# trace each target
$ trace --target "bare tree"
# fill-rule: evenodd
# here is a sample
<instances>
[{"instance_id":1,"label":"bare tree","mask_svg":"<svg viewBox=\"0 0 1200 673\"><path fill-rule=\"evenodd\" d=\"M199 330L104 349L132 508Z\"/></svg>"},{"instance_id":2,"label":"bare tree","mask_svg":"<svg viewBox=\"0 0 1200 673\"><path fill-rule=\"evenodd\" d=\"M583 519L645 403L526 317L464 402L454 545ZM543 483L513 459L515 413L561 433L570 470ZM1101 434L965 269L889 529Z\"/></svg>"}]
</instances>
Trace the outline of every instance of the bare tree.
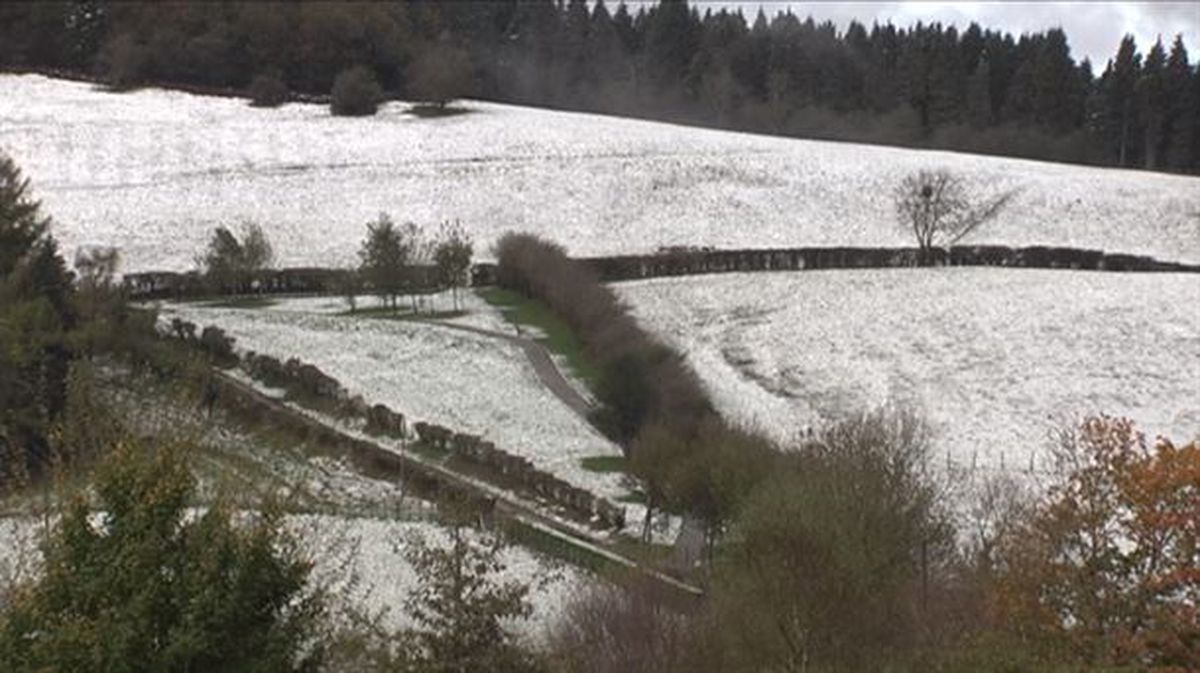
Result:
<instances>
[{"instance_id":1,"label":"bare tree","mask_svg":"<svg viewBox=\"0 0 1200 673\"><path fill-rule=\"evenodd\" d=\"M433 255L440 282L443 286L451 288L455 310L459 309L458 288L467 286L470 281L468 276L473 252L473 242L459 222L446 222L442 226Z\"/></svg>"},{"instance_id":2,"label":"bare tree","mask_svg":"<svg viewBox=\"0 0 1200 673\"><path fill-rule=\"evenodd\" d=\"M945 169L919 171L906 177L897 188L894 196L897 215L901 225L912 232L918 245L920 265L932 264L932 248L953 245L984 223L996 217L1015 194L1012 190L983 202L972 195L961 177Z\"/></svg>"}]
</instances>

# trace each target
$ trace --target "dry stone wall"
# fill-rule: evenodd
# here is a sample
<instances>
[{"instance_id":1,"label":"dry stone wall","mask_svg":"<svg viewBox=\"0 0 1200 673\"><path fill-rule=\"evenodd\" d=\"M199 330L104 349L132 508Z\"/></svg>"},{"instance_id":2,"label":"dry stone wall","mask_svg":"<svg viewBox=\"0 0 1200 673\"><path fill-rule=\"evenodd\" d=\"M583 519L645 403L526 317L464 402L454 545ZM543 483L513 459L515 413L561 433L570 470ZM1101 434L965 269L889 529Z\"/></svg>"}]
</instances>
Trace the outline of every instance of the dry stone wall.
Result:
<instances>
[{"instance_id":1,"label":"dry stone wall","mask_svg":"<svg viewBox=\"0 0 1200 673\"><path fill-rule=\"evenodd\" d=\"M233 341L216 327L206 327L201 334L209 334L210 338L196 337L196 324L176 318L170 324L168 334L206 352L213 348L233 359L247 375L267 386L282 389L301 402L317 400L331 405L340 416L364 421L366 433L400 439L410 438L405 416L382 404L369 405L360 395L351 396L339 382L315 366L293 358L283 362L271 356L249 352L238 358L232 347ZM526 458L504 451L491 442L474 435L459 433L439 425L417 422L412 426L420 442L430 449L450 454L468 464L500 477L523 491L561 508L577 518L604 528L621 529L625 522L625 512L623 508L537 468ZM345 443L337 431L316 428L321 425L314 420L309 432L340 445ZM368 455L366 447L351 447L357 454Z\"/></svg>"}]
</instances>

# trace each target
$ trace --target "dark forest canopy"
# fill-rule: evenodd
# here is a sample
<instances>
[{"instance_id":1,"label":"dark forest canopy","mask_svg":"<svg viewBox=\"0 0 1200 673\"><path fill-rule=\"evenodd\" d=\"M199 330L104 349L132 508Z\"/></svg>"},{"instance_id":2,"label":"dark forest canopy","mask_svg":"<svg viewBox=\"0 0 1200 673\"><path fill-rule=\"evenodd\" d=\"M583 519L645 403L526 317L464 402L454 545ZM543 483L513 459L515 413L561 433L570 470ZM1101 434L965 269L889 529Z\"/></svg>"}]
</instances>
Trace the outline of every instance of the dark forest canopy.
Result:
<instances>
[{"instance_id":1,"label":"dark forest canopy","mask_svg":"<svg viewBox=\"0 0 1200 673\"><path fill-rule=\"evenodd\" d=\"M468 95L483 99L618 114L776 134L955 149L1053 160L1200 173L1200 71L1192 66L1181 39L1156 44L1143 54L1130 36L1098 74L1090 61L1075 62L1061 28L1015 37L972 24L963 30L937 23L912 26L850 24L845 30L786 12L747 18L723 8L669 1L636 11L602 0L346 3L110 3L85 1L0 4L0 66L10 69L51 68L95 75L120 88L152 83L244 89L256 76L278 77L294 93L327 94L338 74L358 64L372 69L388 94L402 98L413 94L413 65L438 53L467 54L471 69Z\"/></svg>"}]
</instances>

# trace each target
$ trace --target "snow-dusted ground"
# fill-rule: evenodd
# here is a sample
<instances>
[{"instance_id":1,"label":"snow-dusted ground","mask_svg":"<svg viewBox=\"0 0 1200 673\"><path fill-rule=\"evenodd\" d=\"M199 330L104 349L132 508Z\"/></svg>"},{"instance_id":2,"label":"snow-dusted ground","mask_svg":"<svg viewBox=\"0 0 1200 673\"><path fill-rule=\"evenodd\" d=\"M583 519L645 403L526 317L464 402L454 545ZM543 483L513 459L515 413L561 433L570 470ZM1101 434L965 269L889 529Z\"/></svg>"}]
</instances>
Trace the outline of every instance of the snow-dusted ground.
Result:
<instances>
[{"instance_id":1,"label":"snow-dusted ground","mask_svg":"<svg viewBox=\"0 0 1200 673\"><path fill-rule=\"evenodd\" d=\"M284 525L298 536L303 553L315 561L311 581L327 588L356 608L373 614L383 612L383 624L394 629L415 626L404 607L405 600L418 584L419 576L400 551L412 535L420 535L434 545L448 545L448 533L441 525L427 521L400 521L383 519L310 514L285 516ZM512 545L500 553L506 568L493 579L502 582L515 581L531 586L528 598L534 610L529 618L510 624L516 633L536 644L553 625L570 599L595 579L583 571ZM43 523L37 517L12 516L0 518L0 596L8 582L35 576L40 555L36 547Z\"/></svg>"},{"instance_id":2,"label":"snow-dusted ground","mask_svg":"<svg viewBox=\"0 0 1200 673\"><path fill-rule=\"evenodd\" d=\"M235 346L284 359L295 357L313 364L342 383L353 394L361 394L368 402L386 404L413 421L426 421L482 436L506 451L527 457L538 467L602 496L613 498L628 493L617 474L600 474L583 469L580 460L587 456L621 455L620 450L544 388L522 350L507 341L424 323L333 314L316 299L286 300L265 310L216 308L195 304L175 304L164 307L164 316L178 315L199 325L217 325L237 340ZM503 319L482 317L479 323ZM315 310L304 310L304 306L314 304Z\"/></svg>"},{"instance_id":3,"label":"snow-dusted ground","mask_svg":"<svg viewBox=\"0 0 1200 673\"><path fill-rule=\"evenodd\" d=\"M249 218L263 224L283 265L351 264L368 220L383 212L433 228L445 219L459 219L475 237L477 254L487 258L491 244L504 230L527 230L558 240L576 255L645 252L664 245L735 247L910 244L892 217L891 191L903 176L918 168L945 167L964 175L981 194L1021 190L1006 212L967 242L1085 246L1200 262L1200 180L1187 177L865 145L783 139L616 118L470 102L471 114L432 120L407 115L404 103L389 103L373 118L332 118L324 105L289 104L278 109L251 109L245 101L155 90L112 95L84 84L27 75L0 75L0 148L14 155L57 223L55 230L69 256L82 243L120 246L127 271L189 268L214 227Z\"/></svg>"},{"instance_id":4,"label":"snow-dusted ground","mask_svg":"<svg viewBox=\"0 0 1200 673\"><path fill-rule=\"evenodd\" d=\"M1046 446L1048 432L1086 413L1131 416L1151 438L1160 433L1185 442L1200 433L1200 279L1196 275L947 268L939 269L853 270L718 275L653 280L613 285L641 323L685 352L726 417L759 428L786 442L804 427L860 409L890 402L906 403L925 413L937 432L936 458L943 463L947 453L966 466L1029 468L1031 453Z\"/></svg>"},{"instance_id":5,"label":"snow-dusted ground","mask_svg":"<svg viewBox=\"0 0 1200 673\"><path fill-rule=\"evenodd\" d=\"M500 311L491 306L470 289L461 289L457 297L457 309L460 314L437 319L441 321L508 334L517 334L516 330ZM328 314L333 315L347 313L350 308L348 301L340 296L319 295L295 297L274 297L261 310L288 313ZM456 305L450 291L442 291L420 297L422 311L454 312ZM355 308L364 310L382 307L381 300L377 296L364 294L356 297ZM409 298L402 298L401 307L408 307Z\"/></svg>"}]
</instances>

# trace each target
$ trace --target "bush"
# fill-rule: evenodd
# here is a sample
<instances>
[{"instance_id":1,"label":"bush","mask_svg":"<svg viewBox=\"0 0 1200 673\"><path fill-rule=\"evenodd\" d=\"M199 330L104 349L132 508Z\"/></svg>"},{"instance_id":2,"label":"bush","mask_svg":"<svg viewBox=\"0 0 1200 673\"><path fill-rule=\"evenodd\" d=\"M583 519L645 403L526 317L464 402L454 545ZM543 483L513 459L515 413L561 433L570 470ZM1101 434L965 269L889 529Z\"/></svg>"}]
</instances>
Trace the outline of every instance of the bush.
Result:
<instances>
[{"instance_id":1,"label":"bush","mask_svg":"<svg viewBox=\"0 0 1200 673\"><path fill-rule=\"evenodd\" d=\"M948 556L954 536L940 508L940 492L923 475L929 437L923 423L909 414L876 413L855 417L831 427L815 441L789 454L790 466L776 470L748 496L722 556L712 601L729 640L727 650L740 660L738 670L793 670L794 662L807 662L816 670L875 670L879 661L899 662L919 638L924 575Z\"/></svg>"},{"instance_id":2,"label":"bush","mask_svg":"<svg viewBox=\"0 0 1200 673\"><path fill-rule=\"evenodd\" d=\"M287 87L280 78L272 74L260 74L253 79L247 89L247 93L250 98L252 107L277 107L288 100L289 94Z\"/></svg>"},{"instance_id":3,"label":"bush","mask_svg":"<svg viewBox=\"0 0 1200 673\"><path fill-rule=\"evenodd\" d=\"M119 442L99 473L95 489L100 517L81 496L65 506L43 545L44 561L41 577L19 591L0 616L0 670L11 671L275 671L310 670L316 653L310 649L323 608L321 598L307 589L310 564L298 556L277 515L265 514L248 524L237 523L231 510L217 505L194 517L186 514L196 485L177 448L163 447L152 453L127 442Z\"/></svg>"},{"instance_id":4,"label":"bush","mask_svg":"<svg viewBox=\"0 0 1200 673\"><path fill-rule=\"evenodd\" d=\"M374 74L367 67L357 66L339 73L332 87L331 113L338 116L369 116L375 114L379 103L383 97L383 92Z\"/></svg>"}]
</instances>

